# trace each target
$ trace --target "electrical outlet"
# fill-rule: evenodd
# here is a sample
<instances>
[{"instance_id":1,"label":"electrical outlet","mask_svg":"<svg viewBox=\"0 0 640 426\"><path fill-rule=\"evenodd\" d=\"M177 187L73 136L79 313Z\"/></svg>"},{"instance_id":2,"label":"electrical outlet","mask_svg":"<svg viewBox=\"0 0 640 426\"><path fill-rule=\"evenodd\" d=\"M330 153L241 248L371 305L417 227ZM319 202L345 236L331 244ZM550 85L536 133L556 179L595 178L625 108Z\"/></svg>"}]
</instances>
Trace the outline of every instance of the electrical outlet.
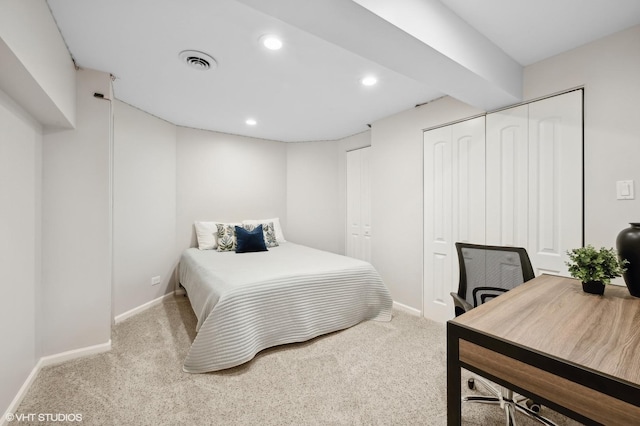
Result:
<instances>
[{"instance_id":1,"label":"electrical outlet","mask_svg":"<svg viewBox=\"0 0 640 426\"><path fill-rule=\"evenodd\" d=\"M161 280L161 278L160 276L156 276L151 278L151 286L160 284Z\"/></svg>"}]
</instances>

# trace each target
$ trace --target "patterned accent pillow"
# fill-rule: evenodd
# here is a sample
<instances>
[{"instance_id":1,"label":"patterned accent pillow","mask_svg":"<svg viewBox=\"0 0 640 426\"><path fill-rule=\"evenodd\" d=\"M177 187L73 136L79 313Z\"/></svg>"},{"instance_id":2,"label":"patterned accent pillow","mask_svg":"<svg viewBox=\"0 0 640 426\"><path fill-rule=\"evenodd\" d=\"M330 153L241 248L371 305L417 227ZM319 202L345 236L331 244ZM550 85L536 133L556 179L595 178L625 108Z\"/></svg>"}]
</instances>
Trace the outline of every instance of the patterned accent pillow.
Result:
<instances>
[{"instance_id":1,"label":"patterned accent pillow","mask_svg":"<svg viewBox=\"0 0 640 426\"><path fill-rule=\"evenodd\" d=\"M217 223L217 240L218 244L217 249L218 252L231 251L235 251L237 243L235 229L235 224L227 224Z\"/></svg>"},{"instance_id":2,"label":"patterned accent pillow","mask_svg":"<svg viewBox=\"0 0 640 426\"><path fill-rule=\"evenodd\" d=\"M262 223L265 242L267 247L270 248L279 246L276 235L275 228L273 222L267 223Z\"/></svg>"},{"instance_id":3,"label":"patterned accent pillow","mask_svg":"<svg viewBox=\"0 0 640 426\"><path fill-rule=\"evenodd\" d=\"M263 229L264 240L266 245L266 247L270 248L279 246L277 241L276 234L273 222L268 223L254 224L243 224L243 228L247 230L247 231L251 231L255 229L258 225L262 225Z\"/></svg>"},{"instance_id":4,"label":"patterned accent pillow","mask_svg":"<svg viewBox=\"0 0 640 426\"><path fill-rule=\"evenodd\" d=\"M278 243L282 243L286 242L283 233L279 218L278 217L274 218L271 218L254 220L254 219L247 220L243 220L243 225L248 224L252 224L256 226L259 224L264 224L272 222L275 230L276 238Z\"/></svg>"}]
</instances>

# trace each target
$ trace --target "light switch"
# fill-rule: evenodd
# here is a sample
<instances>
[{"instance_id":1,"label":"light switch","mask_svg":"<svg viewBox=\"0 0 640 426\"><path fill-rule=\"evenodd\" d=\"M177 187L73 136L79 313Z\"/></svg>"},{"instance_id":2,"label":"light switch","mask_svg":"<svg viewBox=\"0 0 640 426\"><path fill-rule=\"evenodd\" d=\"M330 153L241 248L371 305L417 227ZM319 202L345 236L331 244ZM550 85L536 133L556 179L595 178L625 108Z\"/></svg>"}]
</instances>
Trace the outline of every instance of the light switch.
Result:
<instances>
[{"instance_id":1,"label":"light switch","mask_svg":"<svg viewBox=\"0 0 640 426\"><path fill-rule=\"evenodd\" d=\"M616 190L617 188L617 200L630 200L634 199L634 180L626 180L624 181L617 181Z\"/></svg>"}]
</instances>

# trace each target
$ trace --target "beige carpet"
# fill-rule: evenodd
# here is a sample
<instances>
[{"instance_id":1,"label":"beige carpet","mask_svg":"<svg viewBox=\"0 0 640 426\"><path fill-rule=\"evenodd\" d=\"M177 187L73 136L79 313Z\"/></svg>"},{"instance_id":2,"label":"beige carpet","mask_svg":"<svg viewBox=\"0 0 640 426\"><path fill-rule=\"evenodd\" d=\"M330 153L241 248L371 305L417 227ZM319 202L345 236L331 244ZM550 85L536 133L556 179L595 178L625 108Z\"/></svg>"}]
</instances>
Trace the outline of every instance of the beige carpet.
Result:
<instances>
[{"instance_id":1,"label":"beige carpet","mask_svg":"<svg viewBox=\"0 0 640 426\"><path fill-rule=\"evenodd\" d=\"M263 351L254 360L241 366L221 372L205 374L189 374L182 371L182 362L194 337L195 317L186 298L179 295L115 326L112 337L113 348L110 352L43 368L16 413L43 413L82 414L82 425L446 425L446 362L445 329L443 325L396 311L391 323L369 321L351 328L299 344L288 345ZM504 424L499 408L477 404L465 404L463 414L466 425L485 425ZM561 424L576 424L546 409L546 413ZM537 425L523 418L519 425ZM14 422L21 425L44 423Z\"/></svg>"}]
</instances>

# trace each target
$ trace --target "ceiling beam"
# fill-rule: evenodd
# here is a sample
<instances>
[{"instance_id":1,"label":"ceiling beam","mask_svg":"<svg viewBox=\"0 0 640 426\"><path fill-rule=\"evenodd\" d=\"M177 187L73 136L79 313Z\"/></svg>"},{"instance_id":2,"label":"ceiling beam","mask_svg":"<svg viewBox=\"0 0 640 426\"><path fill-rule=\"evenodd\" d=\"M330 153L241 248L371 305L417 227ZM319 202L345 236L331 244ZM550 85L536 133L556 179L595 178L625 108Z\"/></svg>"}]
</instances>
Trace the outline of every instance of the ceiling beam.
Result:
<instances>
[{"instance_id":1,"label":"ceiling beam","mask_svg":"<svg viewBox=\"0 0 640 426\"><path fill-rule=\"evenodd\" d=\"M522 67L514 60L437 0L404 0L391 2L383 0L237 0L237 1L371 61L422 83L431 88L481 109L491 110L522 101Z\"/></svg>"}]
</instances>

